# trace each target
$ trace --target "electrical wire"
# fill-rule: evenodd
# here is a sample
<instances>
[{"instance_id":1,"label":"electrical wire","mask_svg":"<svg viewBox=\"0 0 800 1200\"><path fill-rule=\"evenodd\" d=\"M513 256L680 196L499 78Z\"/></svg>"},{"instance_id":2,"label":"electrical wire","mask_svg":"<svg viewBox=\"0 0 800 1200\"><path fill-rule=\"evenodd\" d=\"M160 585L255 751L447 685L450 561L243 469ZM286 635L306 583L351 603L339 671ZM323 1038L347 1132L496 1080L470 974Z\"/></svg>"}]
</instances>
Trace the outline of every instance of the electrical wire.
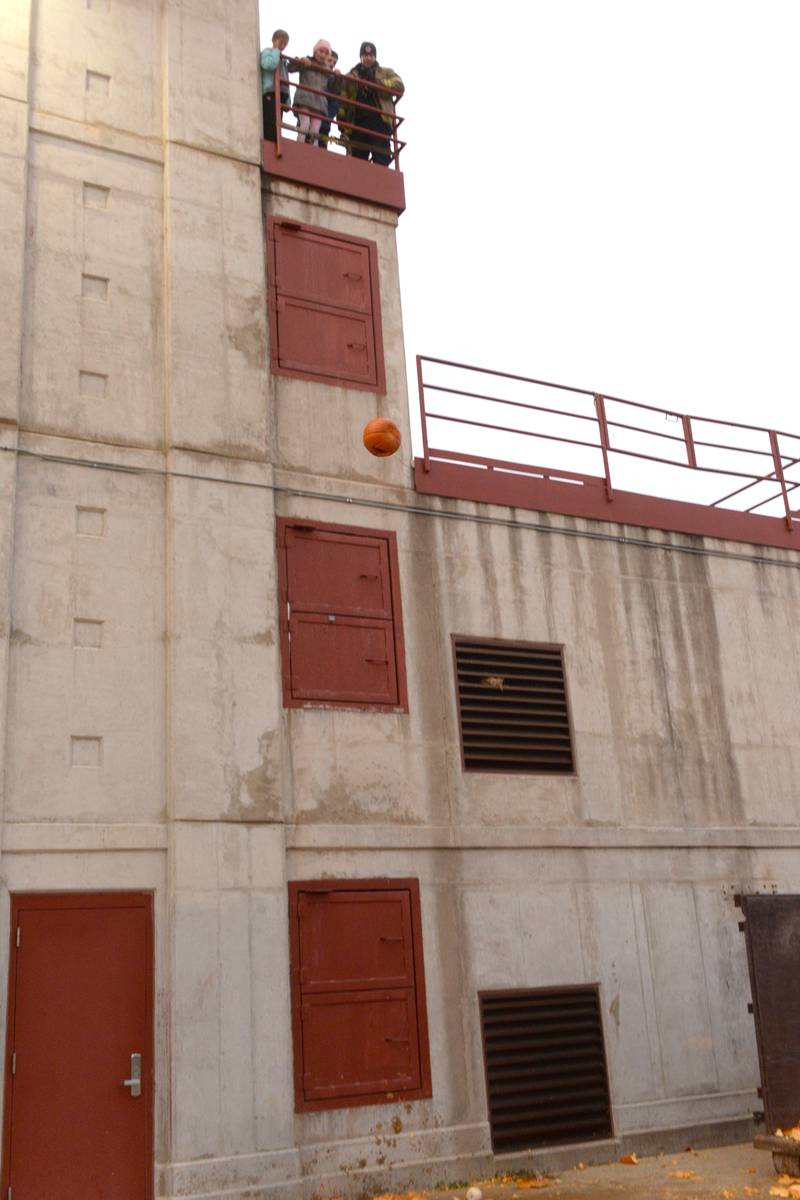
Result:
<instances>
[{"instance_id":1,"label":"electrical wire","mask_svg":"<svg viewBox=\"0 0 800 1200\"><path fill-rule=\"evenodd\" d=\"M639 548L745 562L753 565L800 569L800 560L774 558L761 554L751 554L702 546L690 546L677 543L655 542L647 538L574 528L567 526L463 512L397 502L355 497L342 494L247 480L232 480L223 476L196 474L163 468L136 466L51 454L20 447L0 446L0 450L57 464L112 471L132 475L182 479L264 490L294 498L303 498L432 518L463 521L468 523L527 530L532 532L632 546Z\"/></svg>"}]
</instances>

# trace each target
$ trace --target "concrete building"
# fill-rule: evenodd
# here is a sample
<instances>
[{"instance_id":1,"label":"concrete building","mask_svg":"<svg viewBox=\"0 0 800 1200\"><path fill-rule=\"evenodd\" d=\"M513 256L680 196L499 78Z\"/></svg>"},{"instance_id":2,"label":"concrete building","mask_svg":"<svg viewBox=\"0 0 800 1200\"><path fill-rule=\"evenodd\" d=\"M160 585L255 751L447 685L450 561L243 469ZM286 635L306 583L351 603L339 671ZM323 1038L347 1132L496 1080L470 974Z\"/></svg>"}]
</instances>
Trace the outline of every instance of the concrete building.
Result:
<instances>
[{"instance_id":1,"label":"concrete building","mask_svg":"<svg viewBox=\"0 0 800 1200\"><path fill-rule=\"evenodd\" d=\"M457 441L413 465L395 236L403 201L401 173L287 141L262 146L255 0L21 0L2 9L0 230L5 332L0 345L0 702L3 798L0 854L5 1058L3 1188L11 1195L302 1199L485 1172L503 1151L542 1164L748 1136L758 1077L745 954L733 894L799 890L798 526L791 510L758 516L613 492L608 471L583 512L589 477L514 467L488 475ZM497 715L519 677L547 698L521 750ZM366 454L360 430L379 414L400 426L404 445L387 460ZM762 473L785 495L786 446ZM608 467L606 409L594 406ZM684 421L688 466L698 450Z\"/></svg>"}]
</instances>

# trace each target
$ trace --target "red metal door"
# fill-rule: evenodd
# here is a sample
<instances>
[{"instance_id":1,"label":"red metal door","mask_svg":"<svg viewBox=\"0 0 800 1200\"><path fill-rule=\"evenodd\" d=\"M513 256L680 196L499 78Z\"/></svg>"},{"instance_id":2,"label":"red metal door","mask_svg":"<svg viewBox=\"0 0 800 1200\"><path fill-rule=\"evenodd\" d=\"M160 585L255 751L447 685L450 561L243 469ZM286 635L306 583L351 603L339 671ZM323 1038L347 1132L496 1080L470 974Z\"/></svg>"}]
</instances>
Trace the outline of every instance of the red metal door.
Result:
<instances>
[{"instance_id":1,"label":"red metal door","mask_svg":"<svg viewBox=\"0 0 800 1200\"><path fill-rule=\"evenodd\" d=\"M152 1195L152 904L147 894L68 894L13 897L2 1194L22 1200L147 1200ZM135 1055L141 1055L141 1086L124 1085L136 1075Z\"/></svg>"},{"instance_id":2,"label":"red metal door","mask_svg":"<svg viewBox=\"0 0 800 1200\"><path fill-rule=\"evenodd\" d=\"M366 243L350 241L339 236L320 231L288 229L277 223L273 226L275 253L275 274L282 295L371 314L372 304L369 248Z\"/></svg>"},{"instance_id":3,"label":"red metal door","mask_svg":"<svg viewBox=\"0 0 800 1200\"><path fill-rule=\"evenodd\" d=\"M303 993L392 988L413 988L414 972L411 898L408 890L355 891L341 890L330 892L309 891L301 894L298 901L300 963Z\"/></svg>"},{"instance_id":4,"label":"red metal door","mask_svg":"<svg viewBox=\"0 0 800 1200\"><path fill-rule=\"evenodd\" d=\"M308 1101L355 1097L383 1092L405 1091L420 1088L421 1079L416 1006L413 989L387 991L360 991L306 996L301 1009L304 1070L304 1095Z\"/></svg>"},{"instance_id":5,"label":"red metal door","mask_svg":"<svg viewBox=\"0 0 800 1200\"><path fill-rule=\"evenodd\" d=\"M358 381L373 384L377 383L374 340L371 316L281 296L277 302L277 330L281 367L346 381Z\"/></svg>"},{"instance_id":6,"label":"red metal door","mask_svg":"<svg viewBox=\"0 0 800 1200\"><path fill-rule=\"evenodd\" d=\"M391 587L388 544L385 538L371 537L353 533L315 529L305 532L288 527L285 537L289 597L293 611L327 613L390 620L392 616Z\"/></svg>"},{"instance_id":7,"label":"red metal door","mask_svg":"<svg viewBox=\"0 0 800 1200\"><path fill-rule=\"evenodd\" d=\"M398 695L392 626L389 622L369 621L331 615L303 613L293 616L290 622L292 695L296 698L321 701L398 704Z\"/></svg>"}]
</instances>

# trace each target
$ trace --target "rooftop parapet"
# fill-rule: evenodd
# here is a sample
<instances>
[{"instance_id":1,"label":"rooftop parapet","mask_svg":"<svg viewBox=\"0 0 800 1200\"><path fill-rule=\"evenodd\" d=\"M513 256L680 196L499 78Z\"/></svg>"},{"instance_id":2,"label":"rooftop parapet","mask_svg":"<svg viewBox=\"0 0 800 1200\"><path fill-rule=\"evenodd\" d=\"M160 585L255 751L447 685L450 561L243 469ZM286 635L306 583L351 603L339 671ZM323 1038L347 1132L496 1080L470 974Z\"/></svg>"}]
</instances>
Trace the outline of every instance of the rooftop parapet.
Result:
<instances>
[{"instance_id":1,"label":"rooftop parapet","mask_svg":"<svg viewBox=\"0 0 800 1200\"><path fill-rule=\"evenodd\" d=\"M338 111L331 119L331 131L314 144L305 142L292 117L305 111L302 104L286 104L286 83L284 79L283 104L280 89L275 89L275 140L264 139L262 143L262 167L267 174L388 207L399 213L405 209L404 181L400 166L400 155L406 144L398 134L404 118L396 113L397 93L379 84L358 78L357 86L375 96L375 104L364 103L352 95L333 94L303 82L301 91L337 104ZM387 165L357 156L376 135L368 120L380 108L386 127L384 154L379 155L388 159ZM314 70L344 84L356 77L337 73L315 63ZM294 70L295 59L282 55L281 62Z\"/></svg>"},{"instance_id":2,"label":"rooftop parapet","mask_svg":"<svg viewBox=\"0 0 800 1200\"><path fill-rule=\"evenodd\" d=\"M416 489L424 493L800 550L800 510L792 507L793 494L800 486L800 435L712 417L691 415L572 387L440 359L417 356L417 367L423 454L414 460Z\"/></svg>"}]
</instances>

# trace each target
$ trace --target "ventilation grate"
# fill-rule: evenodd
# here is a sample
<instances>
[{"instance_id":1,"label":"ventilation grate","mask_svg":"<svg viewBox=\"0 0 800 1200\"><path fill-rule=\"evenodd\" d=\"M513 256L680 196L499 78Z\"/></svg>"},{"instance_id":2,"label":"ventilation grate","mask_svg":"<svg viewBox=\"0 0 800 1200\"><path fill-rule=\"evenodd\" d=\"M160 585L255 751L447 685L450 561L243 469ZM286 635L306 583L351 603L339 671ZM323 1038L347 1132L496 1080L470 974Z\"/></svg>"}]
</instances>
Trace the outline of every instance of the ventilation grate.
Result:
<instances>
[{"instance_id":1,"label":"ventilation grate","mask_svg":"<svg viewBox=\"0 0 800 1200\"><path fill-rule=\"evenodd\" d=\"M562 652L561 648L516 642L478 641L454 638L461 737L465 770L542 773L573 773L574 765Z\"/></svg>"},{"instance_id":2,"label":"ventilation grate","mask_svg":"<svg viewBox=\"0 0 800 1200\"><path fill-rule=\"evenodd\" d=\"M598 989L594 986L484 993L480 999L492 1144L495 1154L543 1146L613 1137L606 1061Z\"/></svg>"}]
</instances>

